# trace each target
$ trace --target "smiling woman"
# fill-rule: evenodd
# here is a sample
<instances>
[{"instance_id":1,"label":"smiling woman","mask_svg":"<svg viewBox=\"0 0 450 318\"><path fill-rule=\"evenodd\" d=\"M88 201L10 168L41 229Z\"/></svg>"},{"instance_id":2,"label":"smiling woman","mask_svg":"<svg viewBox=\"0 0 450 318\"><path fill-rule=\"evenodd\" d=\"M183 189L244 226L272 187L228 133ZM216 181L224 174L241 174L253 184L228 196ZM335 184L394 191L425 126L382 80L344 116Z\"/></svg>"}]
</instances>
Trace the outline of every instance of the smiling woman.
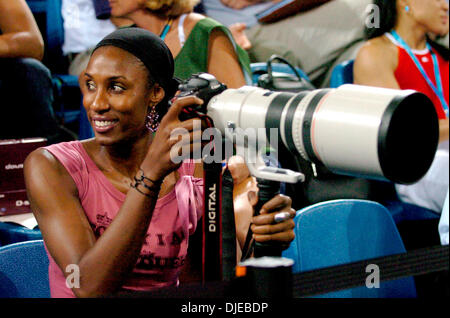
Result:
<instances>
[{"instance_id":1,"label":"smiling woman","mask_svg":"<svg viewBox=\"0 0 450 318\"><path fill-rule=\"evenodd\" d=\"M98 44L80 81L84 97L83 103L95 132L93 139L58 144L36 150L27 157L24 167L25 179L31 205L44 239L50 262L49 271L50 286L52 297L89 297L107 295L123 290L150 290L178 284L181 271L189 268L188 239L195 231L203 212L203 175L201 166L196 166L190 159L176 164L170 158L171 149L178 141L170 139L172 130L181 128L189 132L191 150L201 146L201 138L193 138L194 119L180 121L178 117L184 106L203 103L200 99L192 96L176 99L168 109L168 103L177 88L177 82L173 78L173 58L168 48L161 39L148 31L137 28L125 28L111 33ZM289 197L277 196L264 206L267 212L255 218L253 230L256 240L290 242L293 238L293 218L273 225L275 213L282 211L295 215ZM79 282L73 283L73 267L77 269ZM158 122L156 133L151 133L149 127ZM151 112L158 112L163 119L157 121Z\"/></svg>"},{"instance_id":2,"label":"smiling woman","mask_svg":"<svg viewBox=\"0 0 450 318\"><path fill-rule=\"evenodd\" d=\"M142 135L147 133L145 120L148 107L153 111L164 95L164 90L157 84L148 83L148 80L141 80L148 78L148 72L143 64L136 57L122 49L108 46L99 48L94 54L103 56L101 58L92 60L82 78L81 86L84 97L83 101L88 117L91 122L98 141L103 143L105 138L110 138L117 133ZM134 139L139 136L118 136L121 138ZM137 129L130 130L131 126ZM138 66L132 68L128 65ZM151 88L149 93L149 85Z\"/></svg>"}]
</instances>

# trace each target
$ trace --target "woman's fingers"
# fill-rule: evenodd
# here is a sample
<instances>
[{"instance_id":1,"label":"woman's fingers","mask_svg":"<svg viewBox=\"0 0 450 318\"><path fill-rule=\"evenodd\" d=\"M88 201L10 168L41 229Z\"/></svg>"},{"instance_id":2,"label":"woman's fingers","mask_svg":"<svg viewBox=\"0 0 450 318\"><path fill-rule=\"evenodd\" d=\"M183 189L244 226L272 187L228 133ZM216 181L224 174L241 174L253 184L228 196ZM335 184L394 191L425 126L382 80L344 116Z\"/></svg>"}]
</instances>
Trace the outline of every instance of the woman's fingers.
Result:
<instances>
[{"instance_id":1,"label":"woman's fingers","mask_svg":"<svg viewBox=\"0 0 450 318\"><path fill-rule=\"evenodd\" d=\"M179 116L182 111L183 108L188 106L195 105L199 105L203 104L203 100L195 96L185 96L187 97L176 98L170 107L167 113L163 118L162 121L166 121L170 122L175 121L179 121Z\"/></svg>"},{"instance_id":2,"label":"woman's fingers","mask_svg":"<svg viewBox=\"0 0 450 318\"><path fill-rule=\"evenodd\" d=\"M176 124L176 125L171 131L171 136L173 135L174 136L188 132L201 132L203 128L202 125L202 120L198 118L193 118L188 120L182 121Z\"/></svg>"},{"instance_id":3,"label":"woman's fingers","mask_svg":"<svg viewBox=\"0 0 450 318\"><path fill-rule=\"evenodd\" d=\"M161 123L154 137L152 144L149 149L148 154L143 163L144 166L152 167L156 170L155 175L161 178L171 171L177 168L185 158L189 158L194 151L198 152L202 142L201 137L201 122L197 119L191 119L184 121L179 121L179 115L184 107L194 105L200 105L204 101L194 96L190 96L180 98L175 100L165 116L162 118Z\"/></svg>"},{"instance_id":4,"label":"woman's fingers","mask_svg":"<svg viewBox=\"0 0 450 318\"><path fill-rule=\"evenodd\" d=\"M201 105L204 101L194 96L188 96L175 99L167 114L163 118L157 133L159 133L167 146L170 153L170 157L173 162L177 163L184 159L192 157L192 154L201 154L201 148L204 143L202 139L202 134L204 127L202 120L198 118L194 118L182 121L179 120L179 116L185 107L195 105ZM201 155L195 157L201 157Z\"/></svg>"},{"instance_id":5,"label":"woman's fingers","mask_svg":"<svg viewBox=\"0 0 450 318\"><path fill-rule=\"evenodd\" d=\"M176 145L171 148L170 153L171 160L175 163L178 163L183 160L188 159L201 159L202 157L202 152L204 145L199 142L197 143L181 145Z\"/></svg>"},{"instance_id":6,"label":"woman's fingers","mask_svg":"<svg viewBox=\"0 0 450 318\"><path fill-rule=\"evenodd\" d=\"M281 223L271 224L258 225L253 223L251 226L252 232L255 234L274 234L286 231L292 230L295 226L295 224L292 218L289 218L289 219L282 222Z\"/></svg>"},{"instance_id":7,"label":"woman's fingers","mask_svg":"<svg viewBox=\"0 0 450 318\"><path fill-rule=\"evenodd\" d=\"M295 210L290 208L290 209L271 213L261 214L252 218L252 224L259 226L271 224L282 224L285 222L294 218L296 214ZM276 220L276 217L280 215L281 213L290 215L287 219L285 215L283 215L283 220Z\"/></svg>"},{"instance_id":8,"label":"woman's fingers","mask_svg":"<svg viewBox=\"0 0 450 318\"><path fill-rule=\"evenodd\" d=\"M291 198L287 196L280 194L279 194L264 204L259 212L259 214L263 215L274 211L280 210L284 207L286 207L288 211L289 210L291 206L292 202Z\"/></svg>"},{"instance_id":9,"label":"woman's fingers","mask_svg":"<svg viewBox=\"0 0 450 318\"><path fill-rule=\"evenodd\" d=\"M265 242L274 241L288 243L292 242L292 241L295 237L294 231L292 229L284 231L275 233L265 234L259 234L253 233L253 238L258 242Z\"/></svg>"},{"instance_id":10,"label":"woman's fingers","mask_svg":"<svg viewBox=\"0 0 450 318\"><path fill-rule=\"evenodd\" d=\"M295 235L293 230L295 226L293 218L296 216L296 211L291 208L291 200L289 197L282 195L277 195L265 204L263 206L259 215L252 218L251 230L252 230L254 239L259 242L275 241L282 242L290 242L294 239Z\"/></svg>"}]
</instances>

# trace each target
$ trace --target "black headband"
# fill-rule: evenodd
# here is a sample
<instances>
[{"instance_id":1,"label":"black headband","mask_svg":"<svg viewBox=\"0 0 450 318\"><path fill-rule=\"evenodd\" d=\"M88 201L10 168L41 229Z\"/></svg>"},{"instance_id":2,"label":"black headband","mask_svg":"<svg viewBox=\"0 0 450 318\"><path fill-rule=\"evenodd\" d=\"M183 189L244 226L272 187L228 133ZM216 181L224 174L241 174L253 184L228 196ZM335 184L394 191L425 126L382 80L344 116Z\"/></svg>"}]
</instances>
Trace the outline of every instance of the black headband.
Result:
<instances>
[{"instance_id":1,"label":"black headband","mask_svg":"<svg viewBox=\"0 0 450 318\"><path fill-rule=\"evenodd\" d=\"M173 57L169 49L164 42L156 35L142 28L129 27L116 30L105 37L95 47L94 51L100 47L105 46L114 46L127 51L135 56L145 65L149 72L151 77L164 89L166 98L171 98L177 90L179 82L173 78L174 68L174 62Z\"/></svg>"}]
</instances>

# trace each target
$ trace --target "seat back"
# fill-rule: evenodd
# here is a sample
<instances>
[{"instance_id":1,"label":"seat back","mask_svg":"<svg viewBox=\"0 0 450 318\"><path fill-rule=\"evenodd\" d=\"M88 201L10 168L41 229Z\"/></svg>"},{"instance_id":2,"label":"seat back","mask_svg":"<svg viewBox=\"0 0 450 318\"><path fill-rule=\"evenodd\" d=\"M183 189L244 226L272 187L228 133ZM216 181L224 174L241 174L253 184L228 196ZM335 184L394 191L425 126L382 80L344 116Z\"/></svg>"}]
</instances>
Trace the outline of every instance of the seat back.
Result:
<instances>
[{"instance_id":1,"label":"seat back","mask_svg":"<svg viewBox=\"0 0 450 318\"><path fill-rule=\"evenodd\" d=\"M46 298L50 297L50 293L48 273L48 267L49 261L44 246L43 240L34 240L6 245L0 248L0 298Z\"/></svg>"},{"instance_id":2,"label":"seat back","mask_svg":"<svg viewBox=\"0 0 450 318\"><path fill-rule=\"evenodd\" d=\"M6 246L7 245L24 241L42 240L42 236L41 232L38 228L30 229L26 227L22 226L18 224L7 222L0 222L0 246L2 245Z\"/></svg>"},{"instance_id":3,"label":"seat back","mask_svg":"<svg viewBox=\"0 0 450 318\"><path fill-rule=\"evenodd\" d=\"M283 252L283 256L294 260L293 272L295 273L344 264L395 254L405 253L405 247L390 214L385 207L378 203L365 200L347 199L343 200L335 200L318 203L300 210L295 218L295 239L289 248ZM368 288L364 286L320 295L316 297L356 298L388 298L399 297L403 298L416 297L416 292L413 278L409 277L392 281L386 281L380 282L380 288Z\"/></svg>"},{"instance_id":4,"label":"seat back","mask_svg":"<svg viewBox=\"0 0 450 318\"><path fill-rule=\"evenodd\" d=\"M335 66L332 72L330 82L330 87L332 88L336 88L344 84L352 84L353 82L353 72L354 60L347 60Z\"/></svg>"},{"instance_id":5,"label":"seat back","mask_svg":"<svg viewBox=\"0 0 450 318\"><path fill-rule=\"evenodd\" d=\"M44 58L44 62L52 72L60 72L64 66L65 68L63 59L62 46L64 42L64 33L63 20L61 10L62 5L61 0L25 0L38 21L39 26L44 39L46 56Z\"/></svg>"}]
</instances>

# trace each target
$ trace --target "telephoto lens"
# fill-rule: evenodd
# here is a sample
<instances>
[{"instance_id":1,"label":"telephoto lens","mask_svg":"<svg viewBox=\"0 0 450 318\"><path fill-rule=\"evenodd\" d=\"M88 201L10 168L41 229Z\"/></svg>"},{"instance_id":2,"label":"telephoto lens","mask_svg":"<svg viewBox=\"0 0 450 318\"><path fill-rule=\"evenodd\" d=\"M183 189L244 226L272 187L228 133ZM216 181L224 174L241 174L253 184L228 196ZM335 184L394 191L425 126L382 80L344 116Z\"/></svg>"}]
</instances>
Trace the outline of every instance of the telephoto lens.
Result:
<instances>
[{"instance_id":1,"label":"telephoto lens","mask_svg":"<svg viewBox=\"0 0 450 318\"><path fill-rule=\"evenodd\" d=\"M436 151L439 137L437 114L431 101L426 95L412 90L397 90L347 84L335 89L320 89L298 93L274 92L255 87L245 86L239 89L228 89L212 98L207 105L207 114L213 121L216 128L226 135L228 127L238 128L245 132L254 129L264 129L266 142L270 143L274 140L283 144L294 156L299 156L313 163L320 163L334 173L406 184L414 183L424 176L430 167ZM245 144L261 143L260 134L247 134ZM273 138L274 130L278 135ZM252 140L256 135L259 140Z\"/></svg>"}]
</instances>

